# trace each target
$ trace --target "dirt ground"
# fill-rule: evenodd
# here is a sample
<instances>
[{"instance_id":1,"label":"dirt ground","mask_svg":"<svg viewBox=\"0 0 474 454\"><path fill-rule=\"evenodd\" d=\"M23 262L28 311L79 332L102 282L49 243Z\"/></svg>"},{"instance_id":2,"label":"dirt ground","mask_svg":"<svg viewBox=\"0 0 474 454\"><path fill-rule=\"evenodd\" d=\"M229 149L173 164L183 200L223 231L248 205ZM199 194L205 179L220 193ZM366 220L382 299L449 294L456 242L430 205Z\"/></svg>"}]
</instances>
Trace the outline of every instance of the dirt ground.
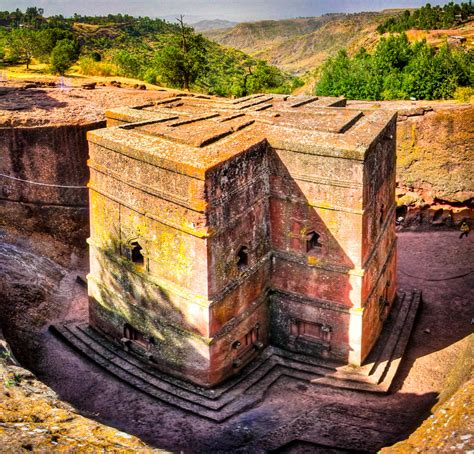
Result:
<instances>
[{"instance_id":1,"label":"dirt ground","mask_svg":"<svg viewBox=\"0 0 474 454\"><path fill-rule=\"evenodd\" d=\"M208 421L146 396L114 378L67 347L48 332L49 324L63 320L84 320L87 316L87 300L85 288L76 282L76 276L87 274L87 257L44 245L39 241L18 238L3 234L0 238L0 264L5 274L0 276L0 291L5 299L16 304L0 304L0 315L5 335L17 357L45 383L55 390L61 399L73 405L81 414L140 438L151 446L176 452L345 452L349 449L370 453L405 438L429 415L448 373L465 346L465 339L473 331L474 313L474 272L472 260L474 249L474 234L460 240L457 231L431 231L422 233L408 232L399 233L398 275L399 289L422 289L424 303L415 326L406 354L389 395L374 395L313 385L283 376L268 388L264 401L257 406L220 424ZM29 296L21 298L28 287ZM35 288L44 288L43 292L35 292ZM53 260L40 257L49 254ZM23 288L19 282L29 282Z\"/></svg>"}]
</instances>

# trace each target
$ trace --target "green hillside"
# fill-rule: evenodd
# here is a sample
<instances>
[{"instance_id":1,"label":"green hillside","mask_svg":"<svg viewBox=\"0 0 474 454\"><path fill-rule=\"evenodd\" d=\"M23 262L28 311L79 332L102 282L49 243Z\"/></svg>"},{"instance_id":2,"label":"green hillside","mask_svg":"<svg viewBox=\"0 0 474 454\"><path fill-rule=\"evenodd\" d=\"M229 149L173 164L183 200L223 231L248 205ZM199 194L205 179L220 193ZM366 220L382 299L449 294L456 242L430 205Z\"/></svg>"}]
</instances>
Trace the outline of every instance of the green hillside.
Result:
<instances>
[{"instance_id":1,"label":"green hillside","mask_svg":"<svg viewBox=\"0 0 474 454\"><path fill-rule=\"evenodd\" d=\"M399 10L391 10L387 12L372 12L352 14L330 14L318 17L302 18L277 21L263 21L252 23L242 23L230 29L220 30L212 30L204 32L205 36L223 45L241 50L257 58L261 58L282 69L297 74L302 74L318 66L331 55L343 48L356 49L362 46L371 48L378 38L377 27L389 18L401 14Z\"/></svg>"},{"instance_id":2,"label":"green hillside","mask_svg":"<svg viewBox=\"0 0 474 454\"><path fill-rule=\"evenodd\" d=\"M133 78L156 84L186 89L224 96L243 96L258 92L290 93L300 82L294 77L260 59L251 57L241 51L225 48L199 34L183 23L172 24L160 19L141 17L136 18L128 15L86 16L75 15L71 19L60 16L44 17L41 9L30 7L26 11L0 12L0 66L6 67L24 62L27 69L31 62L36 61L50 64L51 73L63 74L73 65L77 63L82 74L93 76L121 76Z\"/></svg>"}]
</instances>

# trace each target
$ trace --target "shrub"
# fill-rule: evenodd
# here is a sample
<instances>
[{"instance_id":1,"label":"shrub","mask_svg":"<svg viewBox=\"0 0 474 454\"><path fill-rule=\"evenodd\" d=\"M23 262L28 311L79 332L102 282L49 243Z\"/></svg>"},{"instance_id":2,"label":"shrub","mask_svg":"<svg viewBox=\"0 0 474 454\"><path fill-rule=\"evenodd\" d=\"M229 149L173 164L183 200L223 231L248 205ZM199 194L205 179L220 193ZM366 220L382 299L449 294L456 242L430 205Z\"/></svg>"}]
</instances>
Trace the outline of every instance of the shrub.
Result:
<instances>
[{"instance_id":1,"label":"shrub","mask_svg":"<svg viewBox=\"0 0 474 454\"><path fill-rule=\"evenodd\" d=\"M456 101L465 103L474 102L474 87L457 87L455 91L453 96Z\"/></svg>"},{"instance_id":2,"label":"shrub","mask_svg":"<svg viewBox=\"0 0 474 454\"><path fill-rule=\"evenodd\" d=\"M374 53L370 54L363 49L351 59L344 50L328 60L322 67L320 80L316 88L316 95L345 96L350 99L386 100L414 98L421 99L444 99L452 97L458 86L473 86L472 73L474 55L463 49L454 50L445 45L436 50L423 40L410 44L405 34L381 38Z\"/></svg>"},{"instance_id":3,"label":"shrub","mask_svg":"<svg viewBox=\"0 0 474 454\"><path fill-rule=\"evenodd\" d=\"M105 76L103 77L112 76L116 76L118 72L116 66L110 63L101 61L101 62L94 61L91 57L82 57L79 61L79 72L84 75L93 76Z\"/></svg>"},{"instance_id":4,"label":"shrub","mask_svg":"<svg viewBox=\"0 0 474 454\"><path fill-rule=\"evenodd\" d=\"M58 42L51 53L50 62L51 60L51 68L54 73L58 73L63 76L67 70L77 61L79 50L77 43L71 40L66 39Z\"/></svg>"},{"instance_id":5,"label":"shrub","mask_svg":"<svg viewBox=\"0 0 474 454\"><path fill-rule=\"evenodd\" d=\"M143 75L143 80L148 83L153 84L157 84L158 77L159 75L157 71L152 68L146 69Z\"/></svg>"},{"instance_id":6,"label":"shrub","mask_svg":"<svg viewBox=\"0 0 474 454\"><path fill-rule=\"evenodd\" d=\"M112 61L118 69L119 75L127 77L140 78L144 66L144 62L142 56L136 53L133 53L126 50L121 49L116 52L113 56Z\"/></svg>"}]
</instances>

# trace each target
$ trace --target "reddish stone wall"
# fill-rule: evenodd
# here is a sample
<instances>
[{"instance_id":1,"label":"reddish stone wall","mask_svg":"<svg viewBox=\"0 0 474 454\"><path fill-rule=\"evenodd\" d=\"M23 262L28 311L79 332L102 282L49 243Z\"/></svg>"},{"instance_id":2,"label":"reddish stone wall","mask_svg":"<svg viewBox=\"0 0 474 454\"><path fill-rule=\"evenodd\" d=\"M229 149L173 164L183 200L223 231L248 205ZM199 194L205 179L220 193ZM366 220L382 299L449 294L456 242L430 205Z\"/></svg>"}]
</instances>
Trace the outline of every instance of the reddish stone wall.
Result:
<instances>
[{"instance_id":1,"label":"reddish stone wall","mask_svg":"<svg viewBox=\"0 0 474 454\"><path fill-rule=\"evenodd\" d=\"M4 222L22 229L47 233L70 244L83 245L88 235L88 195L85 187L89 178L89 173L86 163L88 155L86 132L104 126L106 122L96 122L84 125L0 128L0 173L19 179L42 183L53 186L43 186L1 177L2 189L0 196L0 216ZM61 188L54 185L83 186L83 189L73 188Z\"/></svg>"}]
</instances>

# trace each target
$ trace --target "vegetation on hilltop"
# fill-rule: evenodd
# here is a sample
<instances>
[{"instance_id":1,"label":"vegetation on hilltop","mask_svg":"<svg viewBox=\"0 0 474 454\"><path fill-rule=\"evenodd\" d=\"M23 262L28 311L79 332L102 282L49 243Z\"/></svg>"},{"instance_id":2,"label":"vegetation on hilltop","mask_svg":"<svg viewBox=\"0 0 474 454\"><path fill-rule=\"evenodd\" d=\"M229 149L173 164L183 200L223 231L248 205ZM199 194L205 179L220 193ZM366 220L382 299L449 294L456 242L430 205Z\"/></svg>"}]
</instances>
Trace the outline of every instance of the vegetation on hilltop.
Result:
<instances>
[{"instance_id":1,"label":"vegetation on hilltop","mask_svg":"<svg viewBox=\"0 0 474 454\"><path fill-rule=\"evenodd\" d=\"M347 85L347 77L340 81L332 81L332 89L324 92L332 94L338 92L344 94L355 93L356 97L363 98L365 90L371 99L419 97L421 91L425 93L423 97L448 96L452 92L451 88L422 90L417 88L409 88L408 75L402 84L400 71L395 75L369 65L372 59L352 61L362 47L370 57L374 53L382 37L379 31L391 24L402 24L403 28L421 23L436 26L438 18L444 20L444 25L456 25L456 29L438 31L410 30L406 33L411 43L426 38L428 44L436 47L424 53L431 54L424 59L431 65L439 63L442 58L443 52L435 56L451 34L466 37L464 48L471 49L474 26L468 3L457 5L451 3L443 7L424 7L419 10L386 10L379 12L367 12L352 14L338 14L322 16L318 18L304 18L276 21L262 21L249 24L239 24L231 29L206 31L205 35L221 44L235 47L257 58L261 58L282 69L298 75L305 81L305 86L299 89L295 93L306 93L313 92L318 81L323 73L322 66L329 58L335 59L341 50L345 49L345 59L351 60L350 71L355 71L356 61L360 67L352 77L354 79L377 80L377 84L373 87L359 81L359 88L341 90L341 86ZM462 55L467 51L462 48L445 52L451 55ZM449 76L449 87L457 84L457 76ZM464 88L466 100L470 95L472 88ZM382 78L390 76L381 89ZM363 74L370 70L380 71L374 74ZM456 95L461 93L463 89L457 89ZM393 78L397 80L397 85L392 83ZM403 20L410 16L410 21ZM418 84L413 80L413 87ZM432 69L432 74L438 72Z\"/></svg>"},{"instance_id":2,"label":"vegetation on hilltop","mask_svg":"<svg viewBox=\"0 0 474 454\"><path fill-rule=\"evenodd\" d=\"M423 40L411 44L405 33L382 38L373 53L368 53L363 47L352 59L344 49L328 60L322 67L319 82L316 87L315 94L330 96L345 96L350 99L388 100L397 99L443 99L452 97L458 87L472 87L474 83L474 54L464 48L452 49L446 44L437 50Z\"/></svg>"},{"instance_id":3,"label":"vegetation on hilltop","mask_svg":"<svg viewBox=\"0 0 474 454\"><path fill-rule=\"evenodd\" d=\"M471 0L469 3L464 3L458 4L451 2L443 6L436 6L432 7L430 3L420 8L413 11L405 10L401 15L388 18L387 20L378 26L377 31L382 34L388 32L403 32L412 29L430 30L439 29L447 29L456 26L470 18L474 13L474 7Z\"/></svg>"},{"instance_id":4,"label":"vegetation on hilltop","mask_svg":"<svg viewBox=\"0 0 474 454\"><path fill-rule=\"evenodd\" d=\"M33 58L49 64L52 72L63 74L79 59L79 69L84 75L126 76L152 83L165 84L175 87L195 90L223 96L241 96L259 92L289 93L300 84L299 80L268 64L264 61L252 58L242 52L232 49L226 49L202 36L183 23L172 24L162 20L118 14L98 17L74 15L71 19L60 16L44 17L42 8L30 7L26 11L0 12L0 63L5 65L23 63L28 67Z\"/></svg>"},{"instance_id":5,"label":"vegetation on hilltop","mask_svg":"<svg viewBox=\"0 0 474 454\"><path fill-rule=\"evenodd\" d=\"M261 21L253 23L243 23L229 29L221 30L212 30L204 32L205 36L225 46L236 48L257 58L263 59L285 71L300 75L320 65L328 56L336 53L342 48L358 48L362 45L368 48L380 37L375 30L380 23L395 13L375 12L365 12L353 14L333 14L316 17L292 19L273 21Z\"/></svg>"}]
</instances>

